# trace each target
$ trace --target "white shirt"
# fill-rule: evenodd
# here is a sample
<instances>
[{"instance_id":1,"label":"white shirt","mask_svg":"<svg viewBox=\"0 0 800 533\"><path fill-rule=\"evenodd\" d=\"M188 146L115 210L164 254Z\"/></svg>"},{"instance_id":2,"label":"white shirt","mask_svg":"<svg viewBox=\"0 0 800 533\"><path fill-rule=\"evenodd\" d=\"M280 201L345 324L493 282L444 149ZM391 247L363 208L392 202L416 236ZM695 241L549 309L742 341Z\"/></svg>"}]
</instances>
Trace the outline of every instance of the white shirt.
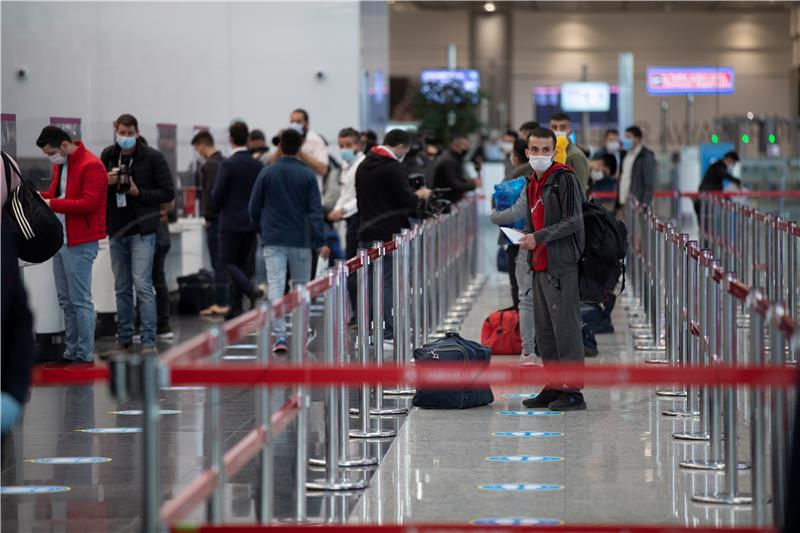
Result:
<instances>
[{"instance_id":1,"label":"white shirt","mask_svg":"<svg viewBox=\"0 0 800 533\"><path fill-rule=\"evenodd\" d=\"M66 193L68 170L68 163L64 163L61 168L61 173L58 190L56 192L56 198L58 199L65 198ZM65 214L63 213L55 212L56 217L58 218L61 223L64 230L64 242L67 243L66 237L66 233Z\"/></svg>"},{"instance_id":2,"label":"white shirt","mask_svg":"<svg viewBox=\"0 0 800 533\"><path fill-rule=\"evenodd\" d=\"M312 130L307 130L305 138L300 150L313 159L318 161L327 167L329 163L329 151L327 146L321 136ZM324 175L316 174L315 172L320 192L322 192Z\"/></svg>"},{"instance_id":3,"label":"white shirt","mask_svg":"<svg viewBox=\"0 0 800 533\"><path fill-rule=\"evenodd\" d=\"M344 218L348 218L358 212L357 207L357 201L355 185L355 177L357 169L360 164L367 156L363 153L359 153L355 159L346 167L342 174L341 182L342 186L339 197L335 205L335 209L342 209Z\"/></svg>"},{"instance_id":4,"label":"white shirt","mask_svg":"<svg viewBox=\"0 0 800 533\"><path fill-rule=\"evenodd\" d=\"M619 187L619 203L624 206L630 191L633 165L636 158L642 150L642 144L639 144L638 146L627 152L622 164L622 169Z\"/></svg>"},{"instance_id":5,"label":"white shirt","mask_svg":"<svg viewBox=\"0 0 800 533\"><path fill-rule=\"evenodd\" d=\"M233 155L239 152L246 151L249 149L245 146L241 146L232 149L231 155Z\"/></svg>"}]
</instances>

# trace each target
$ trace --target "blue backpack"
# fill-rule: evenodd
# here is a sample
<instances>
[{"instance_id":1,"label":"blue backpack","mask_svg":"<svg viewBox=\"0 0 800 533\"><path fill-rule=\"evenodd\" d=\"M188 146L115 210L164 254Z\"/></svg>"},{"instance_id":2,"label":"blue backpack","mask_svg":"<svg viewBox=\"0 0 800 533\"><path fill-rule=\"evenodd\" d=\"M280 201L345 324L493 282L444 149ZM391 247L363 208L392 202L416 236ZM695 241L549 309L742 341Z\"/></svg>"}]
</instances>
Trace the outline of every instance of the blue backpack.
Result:
<instances>
[{"instance_id":1,"label":"blue backpack","mask_svg":"<svg viewBox=\"0 0 800 533\"><path fill-rule=\"evenodd\" d=\"M494 186L494 192L493 197L496 210L501 211L509 208L513 206L524 189L527 181L525 177L521 176L512 180L505 181ZM508 226L520 230L524 230L525 224L525 219L523 218Z\"/></svg>"}]
</instances>

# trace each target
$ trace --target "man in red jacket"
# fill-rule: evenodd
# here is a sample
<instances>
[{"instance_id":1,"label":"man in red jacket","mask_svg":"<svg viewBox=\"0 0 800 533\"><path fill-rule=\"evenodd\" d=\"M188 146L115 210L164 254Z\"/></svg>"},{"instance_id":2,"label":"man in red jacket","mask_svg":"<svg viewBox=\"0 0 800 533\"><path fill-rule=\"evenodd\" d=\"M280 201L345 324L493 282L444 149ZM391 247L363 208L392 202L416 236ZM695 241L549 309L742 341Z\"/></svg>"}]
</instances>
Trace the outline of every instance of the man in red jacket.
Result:
<instances>
[{"instance_id":1,"label":"man in red jacket","mask_svg":"<svg viewBox=\"0 0 800 533\"><path fill-rule=\"evenodd\" d=\"M93 358L96 319L91 294L92 266L98 251L98 241L106 236L106 200L107 176L102 162L79 141L73 142L69 134L57 127L47 126L42 131L36 143L53 164L53 177L49 191L41 196L62 222L65 234L64 245L53 258L53 269L59 304L64 314L66 337L64 357L65 362L92 362Z\"/></svg>"}]
</instances>

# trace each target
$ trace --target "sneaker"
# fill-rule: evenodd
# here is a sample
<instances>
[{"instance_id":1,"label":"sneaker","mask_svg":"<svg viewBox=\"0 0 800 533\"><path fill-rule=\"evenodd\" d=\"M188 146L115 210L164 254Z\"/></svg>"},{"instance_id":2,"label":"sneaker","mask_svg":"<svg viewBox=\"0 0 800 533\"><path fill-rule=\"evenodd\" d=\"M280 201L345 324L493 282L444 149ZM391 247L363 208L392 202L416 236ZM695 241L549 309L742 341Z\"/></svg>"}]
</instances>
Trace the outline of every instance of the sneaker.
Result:
<instances>
[{"instance_id":1,"label":"sneaker","mask_svg":"<svg viewBox=\"0 0 800 533\"><path fill-rule=\"evenodd\" d=\"M560 397L561 391L556 390L545 387L539 394L534 397L523 400L523 405L528 408L548 408L549 405Z\"/></svg>"},{"instance_id":2,"label":"sneaker","mask_svg":"<svg viewBox=\"0 0 800 533\"><path fill-rule=\"evenodd\" d=\"M157 329L157 338L164 340L170 340L174 339L175 335L170 326L165 327Z\"/></svg>"},{"instance_id":3,"label":"sneaker","mask_svg":"<svg viewBox=\"0 0 800 533\"><path fill-rule=\"evenodd\" d=\"M522 353L520 356L519 360L519 364L522 365L533 365L537 364L536 359L536 355L534 354L530 354Z\"/></svg>"},{"instance_id":4,"label":"sneaker","mask_svg":"<svg viewBox=\"0 0 800 533\"><path fill-rule=\"evenodd\" d=\"M215 304L212 305L200 311L199 314L201 316L210 316L218 313L217 308L218 310L218 306Z\"/></svg>"},{"instance_id":5,"label":"sneaker","mask_svg":"<svg viewBox=\"0 0 800 533\"><path fill-rule=\"evenodd\" d=\"M573 392L563 391L557 399L549 404L549 409L556 411L564 411L585 410L587 406L584 400L582 393L578 392Z\"/></svg>"},{"instance_id":6,"label":"sneaker","mask_svg":"<svg viewBox=\"0 0 800 533\"><path fill-rule=\"evenodd\" d=\"M275 342L273 346L273 353L282 354L288 351L288 345L286 337L279 337Z\"/></svg>"},{"instance_id":7,"label":"sneaker","mask_svg":"<svg viewBox=\"0 0 800 533\"><path fill-rule=\"evenodd\" d=\"M250 305L251 303L251 309L255 309L259 305L260 301L264 298L265 292L260 288L256 288L253 293L249 295Z\"/></svg>"},{"instance_id":8,"label":"sneaker","mask_svg":"<svg viewBox=\"0 0 800 533\"><path fill-rule=\"evenodd\" d=\"M312 342L317 336L317 331L316 329L309 326L307 333L307 344Z\"/></svg>"},{"instance_id":9,"label":"sneaker","mask_svg":"<svg viewBox=\"0 0 800 533\"><path fill-rule=\"evenodd\" d=\"M587 346L584 346L584 356L587 358L597 357L599 353L598 349Z\"/></svg>"}]
</instances>

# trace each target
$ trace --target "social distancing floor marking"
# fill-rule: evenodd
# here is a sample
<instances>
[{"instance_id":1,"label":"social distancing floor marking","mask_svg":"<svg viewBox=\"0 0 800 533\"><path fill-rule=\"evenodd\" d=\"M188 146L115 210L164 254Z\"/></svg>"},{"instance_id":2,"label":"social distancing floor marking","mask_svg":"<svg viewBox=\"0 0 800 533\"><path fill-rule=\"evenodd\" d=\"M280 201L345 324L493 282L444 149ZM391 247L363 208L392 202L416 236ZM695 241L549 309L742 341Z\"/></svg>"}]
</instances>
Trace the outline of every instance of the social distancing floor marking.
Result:
<instances>
[{"instance_id":1,"label":"social distancing floor marking","mask_svg":"<svg viewBox=\"0 0 800 533\"><path fill-rule=\"evenodd\" d=\"M90 428L78 429L77 431L81 432L97 434L119 434L134 433L138 433L142 432L142 428L132 427L109 427L105 428Z\"/></svg>"},{"instance_id":2,"label":"social distancing floor marking","mask_svg":"<svg viewBox=\"0 0 800 533\"><path fill-rule=\"evenodd\" d=\"M563 432L547 432L525 431L502 431L493 433L494 436L501 437L533 438L538 437L557 437L565 435Z\"/></svg>"},{"instance_id":3,"label":"social distancing floor marking","mask_svg":"<svg viewBox=\"0 0 800 533\"><path fill-rule=\"evenodd\" d=\"M144 414L142 410L122 410L120 411L115 411L109 412L109 414L122 415L129 416L140 415ZM178 410L162 409L160 412L161 415L168 415L179 414L183 411Z\"/></svg>"},{"instance_id":4,"label":"social distancing floor marking","mask_svg":"<svg viewBox=\"0 0 800 533\"><path fill-rule=\"evenodd\" d=\"M480 490L493 491L506 491L529 492L549 492L560 491L564 489L564 486L559 484L547 484L525 483L498 483L494 484L485 484L479 485Z\"/></svg>"},{"instance_id":5,"label":"social distancing floor marking","mask_svg":"<svg viewBox=\"0 0 800 533\"><path fill-rule=\"evenodd\" d=\"M51 486L46 485L42 486L0 486L0 494L7 495L26 495L51 494L71 491L71 488L67 486Z\"/></svg>"},{"instance_id":6,"label":"social distancing floor marking","mask_svg":"<svg viewBox=\"0 0 800 533\"><path fill-rule=\"evenodd\" d=\"M105 457L52 457L48 458L25 459L25 462L29 463L47 465L75 465L94 464L110 462L113 459Z\"/></svg>"},{"instance_id":7,"label":"social distancing floor marking","mask_svg":"<svg viewBox=\"0 0 800 533\"><path fill-rule=\"evenodd\" d=\"M564 457L554 456L544 456L522 455L513 455L505 456L499 455L497 456L490 456L486 458L487 461L494 462L504 462L523 463L528 462L535 463L558 462L564 461Z\"/></svg>"},{"instance_id":8,"label":"social distancing floor marking","mask_svg":"<svg viewBox=\"0 0 800 533\"><path fill-rule=\"evenodd\" d=\"M565 413L558 411L501 411L496 414L503 416L525 417L546 416L559 416Z\"/></svg>"},{"instance_id":9,"label":"social distancing floor marking","mask_svg":"<svg viewBox=\"0 0 800 533\"><path fill-rule=\"evenodd\" d=\"M488 526L518 526L527 525L531 526L535 525L546 526L556 526L563 525L565 522L559 519L527 517L498 517L494 518L481 518L470 521L471 525Z\"/></svg>"}]
</instances>

